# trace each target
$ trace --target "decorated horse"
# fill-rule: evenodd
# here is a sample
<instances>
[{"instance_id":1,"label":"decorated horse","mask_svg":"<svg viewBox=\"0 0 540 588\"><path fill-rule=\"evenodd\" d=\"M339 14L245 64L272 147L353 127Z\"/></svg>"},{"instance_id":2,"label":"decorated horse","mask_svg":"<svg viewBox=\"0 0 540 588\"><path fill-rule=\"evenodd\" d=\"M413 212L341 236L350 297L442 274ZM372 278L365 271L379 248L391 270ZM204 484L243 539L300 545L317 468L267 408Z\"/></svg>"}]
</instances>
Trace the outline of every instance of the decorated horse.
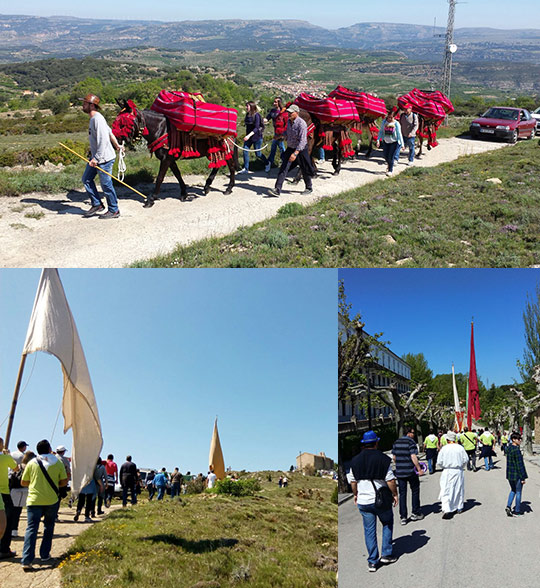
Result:
<instances>
[{"instance_id":1,"label":"decorated horse","mask_svg":"<svg viewBox=\"0 0 540 588\"><path fill-rule=\"evenodd\" d=\"M411 104L413 112L417 113L418 117L419 127L417 132L418 142L418 150L416 156L419 157L422 155L424 138L427 140L427 149L430 150L434 147L438 146L437 137L437 130L443 122L448 114L452 113L454 109L453 105L449 98L440 91L424 90L415 89L410 92L398 98L398 106L402 109L407 104Z\"/></svg>"},{"instance_id":2,"label":"decorated horse","mask_svg":"<svg viewBox=\"0 0 540 588\"><path fill-rule=\"evenodd\" d=\"M238 151L231 132L226 136L216 133L223 130L218 128L219 124L212 123L216 130L213 134L201 132L201 128L189 123L188 130L179 130L172 110L166 114L168 108L165 102L161 101L162 109L155 106L158 98L150 110L139 110L132 100L117 101L121 109L112 126L112 131L119 142L132 146L143 138L147 142L148 150L160 160L160 166L152 195L147 198L144 208L152 207L160 192L161 186L168 170L171 169L180 186L180 201L188 201L188 191L177 163L178 159L208 157L210 172L204 186L204 195L208 194L215 176L221 167L227 166L229 171L229 183L225 191L226 195L230 194L235 184L235 173L238 168ZM234 134L236 134L236 118L234 118ZM230 121L228 126L232 129L233 125Z\"/></svg>"}]
</instances>

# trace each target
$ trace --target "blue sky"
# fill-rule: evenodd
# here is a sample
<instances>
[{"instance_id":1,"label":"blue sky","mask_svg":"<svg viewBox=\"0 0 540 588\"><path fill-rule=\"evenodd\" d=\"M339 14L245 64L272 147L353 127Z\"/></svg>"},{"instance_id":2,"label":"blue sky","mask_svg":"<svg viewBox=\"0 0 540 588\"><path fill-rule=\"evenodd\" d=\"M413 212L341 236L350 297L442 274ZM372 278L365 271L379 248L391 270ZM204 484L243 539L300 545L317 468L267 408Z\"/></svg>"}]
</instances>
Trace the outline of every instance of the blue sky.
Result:
<instances>
[{"instance_id":1,"label":"blue sky","mask_svg":"<svg viewBox=\"0 0 540 588\"><path fill-rule=\"evenodd\" d=\"M477 372L484 383L500 385L521 380L515 362L523 356L524 342L523 312L528 294L535 296L536 287L540 280L540 269L445 269L439 270L385 269L361 270L340 270L339 275L344 279L348 301L353 304L353 313L360 312L368 333L383 332L382 340L390 341L390 349L400 356L408 352L423 353L434 373L450 373L452 361L457 372L467 373L469 368L470 325L473 315Z\"/></svg>"},{"instance_id":2,"label":"blue sky","mask_svg":"<svg viewBox=\"0 0 540 588\"><path fill-rule=\"evenodd\" d=\"M433 25L435 17L438 26L446 26L449 4L444 0L386 0L379 2L364 0L341 0L332 11L327 0L313 0L308 4L286 0L276 0L266 3L258 3L250 1L230 0L226 2L212 2L209 10L209 3L198 3L182 1L162 1L154 4L141 0L131 0L128 4L97 0L90 3L79 3L57 0L45 3L40 0L26 0L23 5L14 5L0 9L3 14L27 14L43 16L60 15L97 18L157 20L168 21L218 19L300 19L328 28L338 28L361 22L392 22ZM500 0L476 0L457 4L455 27L484 26L498 28L540 28L540 19L537 0L520 0L515 4Z\"/></svg>"},{"instance_id":3,"label":"blue sky","mask_svg":"<svg viewBox=\"0 0 540 588\"><path fill-rule=\"evenodd\" d=\"M77 326L91 375L102 422L104 441L103 455L111 452L120 464L129 452L139 467L180 467L181 471L206 472L211 435L216 414L226 466L236 469L288 469L300 451L315 453L323 451L336 460L336 310L337 272L330 270L67 270L59 271ZM26 332L41 270L0 270L0 436L5 436L6 422ZM62 380L59 362L45 353L36 353L28 356L23 383L24 391L17 409L11 447L22 438L33 447L38 440L51 437L61 400ZM52 443L70 446L71 435L63 436L63 418L61 414Z\"/></svg>"}]
</instances>

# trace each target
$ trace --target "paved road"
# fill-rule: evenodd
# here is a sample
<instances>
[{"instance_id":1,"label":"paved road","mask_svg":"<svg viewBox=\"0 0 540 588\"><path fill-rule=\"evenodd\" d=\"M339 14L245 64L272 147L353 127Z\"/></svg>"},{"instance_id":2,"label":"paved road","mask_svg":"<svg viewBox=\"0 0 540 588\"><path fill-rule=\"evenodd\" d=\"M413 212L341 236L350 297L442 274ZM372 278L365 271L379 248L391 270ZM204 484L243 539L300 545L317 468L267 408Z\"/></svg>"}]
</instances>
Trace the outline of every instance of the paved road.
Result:
<instances>
[{"instance_id":1,"label":"paved road","mask_svg":"<svg viewBox=\"0 0 540 588\"><path fill-rule=\"evenodd\" d=\"M379 568L375 574L367 572L367 554L364 542L361 516L351 499L339 505L339 588L410 588L458 588L480 587L531 588L540 586L540 511L536 507L540 500L540 467L527 461L528 480L524 487L523 497L524 517L507 518L504 510L509 490L505 475L505 460L499 453L495 461L497 468L491 471L465 472L465 511L450 520L443 520L438 500L440 473L421 477L421 502L425 520L400 526L398 509L394 509L394 554L400 557L395 564ZM378 522L379 550L381 539L381 526Z\"/></svg>"}]
</instances>

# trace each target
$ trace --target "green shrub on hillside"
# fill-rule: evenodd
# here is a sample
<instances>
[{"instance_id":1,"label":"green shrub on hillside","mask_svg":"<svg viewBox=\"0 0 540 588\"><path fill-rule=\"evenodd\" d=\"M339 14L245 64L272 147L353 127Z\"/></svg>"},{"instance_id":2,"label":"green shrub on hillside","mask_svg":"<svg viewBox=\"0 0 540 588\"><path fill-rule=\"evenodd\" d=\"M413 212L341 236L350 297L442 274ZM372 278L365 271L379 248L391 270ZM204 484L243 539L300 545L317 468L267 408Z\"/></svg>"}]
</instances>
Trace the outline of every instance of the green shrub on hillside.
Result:
<instances>
[{"instance_id":1,"label":"green shrub on hillside","mask_svg":"<svg viewBox=\"0 0 540 588\"><path fill-rule=\"evenodd\" d=\"M215 492L218 494L228 494L234 496L251 496L261 490L261 486L257 479L235 480L228 478L226 479L217 481L215 487Z\"/></svg>"}]
</instances>

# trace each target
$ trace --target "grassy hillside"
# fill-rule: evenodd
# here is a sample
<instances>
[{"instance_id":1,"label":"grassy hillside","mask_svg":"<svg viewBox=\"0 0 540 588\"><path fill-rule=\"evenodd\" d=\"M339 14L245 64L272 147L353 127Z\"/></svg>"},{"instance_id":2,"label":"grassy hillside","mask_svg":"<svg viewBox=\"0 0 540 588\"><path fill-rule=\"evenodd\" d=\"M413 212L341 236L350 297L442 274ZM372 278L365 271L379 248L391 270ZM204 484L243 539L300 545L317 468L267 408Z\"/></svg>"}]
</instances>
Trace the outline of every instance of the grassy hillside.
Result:
<instances>
[{"instance_id":1,"label":"grassy hillside","mask_svg":"<svg viewBox=\"0 0 540 588\"><path fill-rule=\"evenodd\" d=\"M451 267L524 267L540 264L540 243L537 235L540 222L540 193L538 189L538 177L540 173L540 147L536 139L482 155L464 157L433 168L413 167L393 178L361 187L306 207L293 203L283 206L275 218L237 231L228 237L208 239L188 247L180 247L170 254L141 262L138 267ZM501 184L487 182L490 178L501 179Z\"/></svg>"},{"instance_id":2,"label":"grassy hillside","mask_svg":"<svg viewBox=\"0 0 540 588\"><path fill-rule=\"evenodd\" d=\"M92 526L78 538L61 566L64 587L102 588L106 586L122 587L201 588L224 588L241 585L257 588L285 587L292 588L329 588L337 585L337 506L330 499L336 484L331 480L292 474L288 488L278 489L276 472L271 483L267 480L267 473L260 473L262 488L255 496L239 498L215 494L183 495L180 501L167 498L161 503L143 501L141 505L114 512L101 524Z\"/></svg>"}]
</instances>

